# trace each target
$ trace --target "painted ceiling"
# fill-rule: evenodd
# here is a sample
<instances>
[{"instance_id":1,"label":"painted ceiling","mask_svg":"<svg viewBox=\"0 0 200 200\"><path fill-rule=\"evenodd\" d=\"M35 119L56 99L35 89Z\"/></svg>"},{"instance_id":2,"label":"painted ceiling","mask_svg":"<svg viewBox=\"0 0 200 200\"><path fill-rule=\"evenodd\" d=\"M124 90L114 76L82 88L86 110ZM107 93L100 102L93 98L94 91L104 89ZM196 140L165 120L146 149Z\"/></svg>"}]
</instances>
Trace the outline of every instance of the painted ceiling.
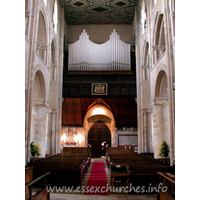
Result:
<instances>
[{"instance_id":1,"label":"painted ceiling","mask_svg":"<svg viewBox=\"0 0 200 200\"><path fill-rule=\"evenodd\" d=\"M64 7L65 11L65 15L66 23L69 25L75 25L96 24L132 24L134 18L135 8L138 4L138 0L60 0L61 5Z\"/></svg>"}]
</instances>

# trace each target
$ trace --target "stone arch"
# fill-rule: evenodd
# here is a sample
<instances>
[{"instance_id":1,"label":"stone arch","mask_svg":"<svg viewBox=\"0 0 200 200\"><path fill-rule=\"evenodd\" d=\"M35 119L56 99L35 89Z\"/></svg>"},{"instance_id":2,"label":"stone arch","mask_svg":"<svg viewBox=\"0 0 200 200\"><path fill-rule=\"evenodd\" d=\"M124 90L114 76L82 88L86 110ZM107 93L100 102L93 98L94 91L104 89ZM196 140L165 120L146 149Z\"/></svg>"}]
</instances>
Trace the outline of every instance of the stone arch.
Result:
<instances>
[{"instance_id":1,"label":"stone arch","mask_svg":"<svg viewBox=\"0 0 200 200\"><path fill-rule=\"evenodd\" d=\"M38 22L37 39L37 43L36 50L39 56L41 57L45 64L47 64L47 60L48 44L48 27L46 22L47 20L45 13L42 7L39 11L38 18Z\"/></svg>"},{"instance_id":2,"label":"stone arch","mask_svg":"<svg viewBox=\"0 0 200 200\"><path fill-rule=\"evenodd\" d=\"M35 75L34 80L33 94L33 98L42 99L40 100L45 100L46 95L45 86L45 82L44 77L41 71L39 70L38 70Z\"/></svg>"},{"instance_id":3,"label":"stone arch","mask_svg":"<svg viewBox=\"0 0 200 200\"><path fill-rule=\"evenodd\" d=\"M144 45L144 49L143 56L144 54L143 63L145 65L149 65L149 42L146 40L145 39Z\"/></svg>"},{"instance_id":4,"label":"stone arch","mask_svg":"<svg viewBox=\"0 0 200 200\"><path fill-rule=\"evenodd\" d=\"M154 64L159 60L162 55L166 50L165 39L165 32L164 21L164 17L163 13L159 12L158 12L156 17L155 20L154 32L153 41L153 50Z\"/></svg>"},{"instance_id":5,"label":"stone arch","mask_svg":"<svg viewBox=\"0 0 200 200\"><path fill-rule=\"evenodd\" d=\"M141 69L142 73L142 80L145 81L143 80L148 80L149 78L149 64L150 66L149 59L149 43L146 39L144 43L143 57L143 61L142 70Z\"/></svg>"},{"instance_id":6,"label":"stone arch","mask_svg":"<svg viewBox=\"0 0 200 200\"><path fill-rule=\"evenodd\" d=\"M57 55L56 53L57 51L56 38L54 38L51 43L51 58L50 62L51 72L51 76L52 78L50 79L55 80L56 80L57 70Z\"/></svg>"},{"instance_id":7,"label":"stone arch","mask_svg":"<svg viewBox=\"0 0 200 200\"><path fill-rule=\"evenodd\" d=\"M159 150L160 144L164 139L168 144L170 143L169 128L169 108L168 93L168 89L167 74L165 70L160 67L160 69L157 74L156 78L155 87L155 98L153 108L153 127L154 147L154 156L155 158L159 157Z\"/></svg>"},{"instance_id":8,"label":"stone arch","mask_svg":"<svg viewBox=\"0 0 200 200\"><path fill-rule=\"evenodd\" d=\"M33 88L35 83L34 82L35 81L37 80L34 80L34 79L38 79L40 81L39 84L40 82L40 87L42 87L43 97L44 103L48 102L49 100L49 80L50 78L46 73L45 69L39 65L37 65L34 69L33 81ZM34 99L34 96L33 97Z\"/></svg>"},{"instance_id":9,"label":"stone arch","mask_svg":"<svg viewBox=\"0 0 200 200\"><path fill-rule=\"evenodd\" d=\"M160 70L158 74L156 83L155 88L155 98L163 98L168 97L168 89L167 76L164 70Z\"/></svg>"},{"instance_id":10,"label":"stone arch","mask_svg":"<svg viewBox=\"0 0 200 200\"><path fill-rule=\"evenodd\" d=\"M32 109L32 113L31 111L32 116L31 118L32 122L30 139L30 143L33 141L35 141L35 143L39 144L41 148L41 156L44 157L45 155L45 150L46 140L45 136L46 122L46 85L45 78L42 71L39 68L34 75L33 84L33 92Z\"/></svg>"},{"instance_id":11,"label":"stone arch","mask_svg":"<svg viewBox=\"0 0 200 200\"><path fill-rule=\"evenodd\" d=\"M86 134L85 135L86 147L88 144L88 133L93 124L99 120L103 120L107 118L108 119L109 117L110 121L111 122L105 121L105 123L108 127L111 133L111 146L114 147L115 145L115 119L113 114L110 108L105 105L98 103L96 103L88 109L83 121L83 124L85 131ZM96 108L101 109L105 112L100 114L96 113L94 113L94 111ZM89 119L93 119L93 121L91 122L89 122Z\"/></svg>"}]
</instances>

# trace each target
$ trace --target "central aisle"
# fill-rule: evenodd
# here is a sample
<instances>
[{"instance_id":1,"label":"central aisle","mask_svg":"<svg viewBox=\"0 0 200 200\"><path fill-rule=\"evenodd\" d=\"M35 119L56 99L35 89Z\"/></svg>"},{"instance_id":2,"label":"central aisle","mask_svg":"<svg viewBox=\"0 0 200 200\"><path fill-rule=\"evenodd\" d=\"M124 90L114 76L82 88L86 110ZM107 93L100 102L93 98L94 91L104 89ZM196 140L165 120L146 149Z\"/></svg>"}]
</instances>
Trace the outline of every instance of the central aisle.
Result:
<instances>
[{"instance_id":1,"label":"central aisle","mask_svg":"<svg viewBox=\"0 0 200 200\"><path fill-rule=\"evenodd\" d=\"M143 194L137 195L131 195L120 193L116 194L114 193L110 193L110 195L106 195L106 196L99 194L93 194L89 195L81 193L69 192L68 193L62 192L64 193L57 192L53 192L55 193L50 193L50 199L53 200L94 200L114 200L118 199L125 200L136 200L140 199L145 200L156 200L156 194L148 195L141 195ZM92 170L94 163L99 162L103 162L104 164L104 168L106 175L107 182L110 187L111 178L110 180L110 171L107 167L105 158L91 158L91 164L86 175L82 185L81 187L87 187L88 183Z\"/></svg>"},{"instance_id":2,"label":"central aisle","mask_svg":"<svg viewBox=\"0 0 200 200\"><path fill-rule=\"evenodd\" d=\"M107 178L105 168L105 164L104 162L94 161L94 163L92 167L88 182L87 183L86 190L85 194L100 195L108 195L110 194L109 190L105 190L108 188L107 185Z\"/></svg>"}]
</instances>

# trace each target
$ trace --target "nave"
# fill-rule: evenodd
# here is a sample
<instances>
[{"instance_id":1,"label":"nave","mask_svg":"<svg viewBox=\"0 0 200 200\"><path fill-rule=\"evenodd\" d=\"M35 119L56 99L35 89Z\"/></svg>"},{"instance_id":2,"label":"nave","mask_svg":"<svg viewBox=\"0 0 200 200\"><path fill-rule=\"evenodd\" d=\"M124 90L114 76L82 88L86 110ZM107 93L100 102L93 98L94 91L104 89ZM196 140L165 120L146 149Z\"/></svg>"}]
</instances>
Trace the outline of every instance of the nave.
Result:
<instances>
[{"instance_id":1,"label":"nave","mask_svg":"<svg viewBox=\"0 0 200 200\"><path fill-rule=\"evenodd\" d=\"M143 196L148 199L163 199L167 197L168 199L173 200L175 193L175 175L174 167L169 165L169 161L166 159L157 160L152 157L152 155L139 155L135 153L129 147L128 149L117 147L116 148L108 147L106 150L106 156L102 156L101 158L91 158L91 148L85 148L65 147L62 154L50 155L45 158L37 159L31 159L31 162L28 164L26 172L26 200L30 199L30 197L36 200L41 198L52 199L65 199L69 197L69 199L86 199L94 195L104 199L106 195L111 199L121 198L124 199L139 199ZM163 193L158 189L160 185L162 185L161 189L166 188L166 189ZM41 179L45 177L45 183L41 184Z\"/></svg>"},{"instance_id":2,"label":"nave","mask_svg":"<svg viewBox=\"0 0 200 200\"><path fill-rule=\"evenodd\" d=\"M139 194L141 195L130 195L123 193L110 193L110 195L91 195L77 194L73 192L64 193L64 192L62 193L51 193L50 196L51 200L86 200L91 199L91 200L95 199L100 200L98 199L105 200L119 200L117 199L126 200L140 200L138 199L147 200L156 200L156 194L151 194L145 195ZM106 163L106 159L104 158L91 158L91 164L85 177L85 179L83 183L82 182L82 187L84 186L86 187L89 179L92 167L95 161L96 160L100 160L104 162L106 175L108 184L109 187L111 184L110 171L107 166Z\"/></svg>"}]
</instances>

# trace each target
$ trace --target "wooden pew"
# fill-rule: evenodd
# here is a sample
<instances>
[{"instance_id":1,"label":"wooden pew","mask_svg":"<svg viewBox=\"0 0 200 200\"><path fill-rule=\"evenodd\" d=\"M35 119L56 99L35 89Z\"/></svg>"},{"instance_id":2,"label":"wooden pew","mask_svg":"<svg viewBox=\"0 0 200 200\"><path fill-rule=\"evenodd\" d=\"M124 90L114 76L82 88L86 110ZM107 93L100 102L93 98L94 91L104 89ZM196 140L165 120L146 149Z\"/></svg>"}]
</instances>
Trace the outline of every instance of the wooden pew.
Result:
<instances>
[{"instance_id":1,"label":"wooden pew","mask_svg":"<svg viewBox=\"0 0 200 200\"><path fill-rule=\"evenodd\" d=\"M125 147L106 147L106 153L108 153L110 155L120 155L133 154L134 152L134 146L130 145L126 145Z\"/></svg>"},{"instance_id":2,"label":"wooden pew","mask_svg":"<svg viewBox=\"0 0 200 200\"><path fill-rule=\"evenodd\" d=\"M51 193L47 192L46 185L46 179L50 172L46 172L48 173L41 175L43 176L38 177L35 179L31 178L33 177L33 167L26 167L25 172L25 200L42 200L40 199L50 200L50 194ZM45 180L44 184L41 187L40 185L40 189L34 194L33 193L33 185L42 180L42 179ZM27 193L28 191L28 195Z\"/></svg>"},{"instance_id":3,"label":"wooden pew","mask_svg":"<svg viewBox=\"0 0 200 200\"><path fill-rule=\"evenodd\" d=\"M161 162L157 162L153 159L150 159L146 157L144 157L134 153L130 153L125 155L121 150L122 154L117 154L116 152L120 152L120 150L116 150L116 148L113 151L111 148L109 152L114 152L113 154L107 154L107 158L113 163L111 164L119 164L117 165L123 164L127 164L131 173L130 182L131 185L136 187L141 186L139 187L145 186L147 189L150 185L155 188L159 181L159 177L157 173L157 171L174 173L175 171L175 166L171 167L166 165Z\"/></svg>"},{"instance_id":4,"label":"wooden pew","mask_svg":"<svg viewBox=\"0 0 200 200\"><path fill-rule=\"evenodd\" d=\"M34 167L34 177L40 176L40 175L49 171L51 172L50 176L48 176L47 183L52 185L50 186L80 186L82 183L89 167L91 160L91 156L89 155L66 154L62 154L62 155L51 157L47 159L43 160L40 160L36 162L31 163Z\"/></svg>"},{"instance_id":5,"label":"wooden pew","mask_svg":"<svg viewBox=\"0 0 200 200\"><path fill-rule=\"evenodd\" d=\"M175 174L166 173L158 172L157 172L159 175L159 181L163 183L163 185L167 187L167 191L163 192L165 191L159 190L159 192L157 194L157 200L174 200L175 198Z\"/></svg>"},{"instance_id":6,"label":"wooden pew","mask_svg":"<svg viewBox=\"0 0 200 200\"><path fill-rule=\"evenodd\" d=\"M91 154L91 148L87 147L63 147L63 154L79 154L77 155L86 154L88 155Z\"/></svg>"},{"instance_id":7,"label":"wooden pew","mask_svg":"<svg viewBox=\"0 0 200 200\"><path fill-rule=\"evenodd\" d=\"M26 184L33 180L33 167L25 167L25 184ZM26 186L25 188L25 199L29 199L30 194L29 196L29 190Z\"/></svg>"}]
</instances>

